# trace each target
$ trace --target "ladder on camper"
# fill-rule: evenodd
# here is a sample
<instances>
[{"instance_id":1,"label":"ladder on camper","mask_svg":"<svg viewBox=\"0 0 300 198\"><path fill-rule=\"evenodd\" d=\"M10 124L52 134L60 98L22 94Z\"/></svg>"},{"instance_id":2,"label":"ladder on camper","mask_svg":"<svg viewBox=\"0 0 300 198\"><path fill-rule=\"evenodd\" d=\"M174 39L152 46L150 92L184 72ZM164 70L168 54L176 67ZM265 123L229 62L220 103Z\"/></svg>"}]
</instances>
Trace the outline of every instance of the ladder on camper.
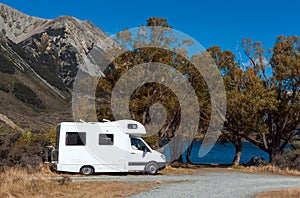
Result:
<instances>
[{"instance_id":1,"label":"ladder on camper","mask_svg":"<svg viewBox=\"0 0 300 198\"><path fill-rule=\"evenodd\" d=\"M53 146L51 145L47 146L46 145L43 149L42 154L42 161L45 163L55 163L53 162L57 161L57 152Z\"/></svg>"}]
</instances>

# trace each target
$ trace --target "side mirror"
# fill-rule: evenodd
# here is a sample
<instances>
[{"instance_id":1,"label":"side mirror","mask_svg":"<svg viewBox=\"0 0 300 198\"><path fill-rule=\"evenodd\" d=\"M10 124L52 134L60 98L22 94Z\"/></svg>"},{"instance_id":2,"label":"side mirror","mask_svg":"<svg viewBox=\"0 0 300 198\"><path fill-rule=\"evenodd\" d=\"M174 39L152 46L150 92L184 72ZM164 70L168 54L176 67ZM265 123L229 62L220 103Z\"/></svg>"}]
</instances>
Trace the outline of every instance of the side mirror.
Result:
<instances>
[{"instance_id":1,"label":"side mirror","mask_svg":"<svg viewBox=\"0 0 300 198\"><path fill-rule=\"evenodd\" d=\"M139 150L138 149L135 145L132 145L131 148L135 150Z\"/></svg>"}]
</instances>

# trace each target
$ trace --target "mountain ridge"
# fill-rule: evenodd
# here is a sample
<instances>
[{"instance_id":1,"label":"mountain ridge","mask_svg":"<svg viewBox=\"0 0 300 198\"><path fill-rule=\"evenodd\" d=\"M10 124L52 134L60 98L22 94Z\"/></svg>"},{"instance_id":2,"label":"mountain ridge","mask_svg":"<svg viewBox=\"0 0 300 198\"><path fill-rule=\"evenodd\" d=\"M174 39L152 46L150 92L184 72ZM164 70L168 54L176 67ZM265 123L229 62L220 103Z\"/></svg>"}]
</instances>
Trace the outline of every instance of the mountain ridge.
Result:
<instances>
[{"instance_id":1,"label":"mountain ridge","mask_svg":"<svg viewBox=\"0 0 300 198\"><path fill-rule=\"evenodd\" d=\"M31 128L34 130L39 130L50 127L61 121L68 121L72 120L71 109L71 102L72 86L79 68L91 74L103 75L101 69L98 64L99 58L104 51L111 49L115 46L115 42L99 28L87 20L82 20L69 16L61 16L54 19L44 19L27 15L9 6L0 3L0 108L0 113L5 116L21 128ZM93 50L93 54L89 53Z\"/></svg>"}]
</instances>

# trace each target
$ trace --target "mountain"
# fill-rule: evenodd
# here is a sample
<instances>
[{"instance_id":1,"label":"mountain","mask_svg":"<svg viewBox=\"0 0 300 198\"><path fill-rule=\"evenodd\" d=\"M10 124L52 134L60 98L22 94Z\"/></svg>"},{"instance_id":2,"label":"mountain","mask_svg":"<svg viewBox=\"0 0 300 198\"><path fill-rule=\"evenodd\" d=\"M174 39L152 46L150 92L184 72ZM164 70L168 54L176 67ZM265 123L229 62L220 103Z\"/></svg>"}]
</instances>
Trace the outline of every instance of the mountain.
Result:
<instances>
[{"instance_id":1,"label":"mountain","mask_svg":"<svg viewBox=\"0 0 300 198\"><path fill-rule=\"evenodd\" d=\"M30 128L34 130L40 130L44 128L48 128L62 121L68 120L72 120L71 111L71 95L72 87L78 68L80 67L92 74L101 72L96 60L92 57L98 57L90 52L101 54L105 50L110 49L116 44L103 31L88 21L81 20L68 16L62 16L52 20L43 19L26 15L4 4L0 4L0 115L5 117L0 124L4 122L8 123L7 119L22 128Z\"/></svg>"}]
</instances>

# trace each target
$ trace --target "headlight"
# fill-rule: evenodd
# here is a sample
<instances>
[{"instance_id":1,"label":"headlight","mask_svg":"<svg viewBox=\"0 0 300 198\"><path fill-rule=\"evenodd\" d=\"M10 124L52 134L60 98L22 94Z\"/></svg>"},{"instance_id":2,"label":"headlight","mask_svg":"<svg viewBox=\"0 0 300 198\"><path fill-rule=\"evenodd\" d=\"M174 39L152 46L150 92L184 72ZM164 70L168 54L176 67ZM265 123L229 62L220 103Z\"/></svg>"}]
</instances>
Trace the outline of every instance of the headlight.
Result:
<instances>
[{"instance_id":1,"label":"headlight","mask_svg":"<svg viewBox=\"0 0 300 198\"><path fill-rule=\"evenodd\" d=\"M166 160L166 157L162 154L161 153L161 158L164 160Z\"/></svg>"}]
</instances>

